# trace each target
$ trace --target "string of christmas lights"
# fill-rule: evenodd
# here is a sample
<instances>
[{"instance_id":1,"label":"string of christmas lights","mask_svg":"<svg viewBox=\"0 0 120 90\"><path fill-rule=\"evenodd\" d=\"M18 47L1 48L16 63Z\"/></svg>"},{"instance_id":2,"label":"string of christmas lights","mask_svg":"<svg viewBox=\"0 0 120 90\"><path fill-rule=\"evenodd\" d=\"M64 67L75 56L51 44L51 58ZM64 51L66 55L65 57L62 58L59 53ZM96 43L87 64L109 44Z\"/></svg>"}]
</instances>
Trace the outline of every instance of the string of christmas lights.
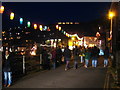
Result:
<instances>
[{"instance_id":1,"label":"string of christmas lights","mask_svg":"<svg viewBox=\"0 0 120 90\"><path fill-rule=\"evenodd\" d=\"M21 17L19 19L20 24L23 24L24 21L27 21L27 23L26 23L28 28L30 28L32 25L33 24L33 26L35 30L39 28L40 31L47 31L45 30L50 31L50 28L46 26L45 25L43 29L43 25L40 24L31 23L30 21L26 20ZM68 37L77 37L78 40L82 40L81 39L77 34L73 34L73 35L68 33L62 29L62 27L58 25L56 25L56 29L60 31L65 35ZM11 12L10 15L10 20L13 20L15 16L14 12ZM0 6L0 12L1 14L4 13L4 6Z\"/></svg>"},{"instance_id":2,"label":"string of christmas lights","mask_svg":"<svg viewBox=\"0 0 120 90\"><path fill-rule=\"evenodd\" d=\"M68 37L75 37L79 40L83 39L79 37L78 34L69 34L65 31L63 30L61 26L57 25L56 24L56 29L60 31L65 35Z\"/></svg>"}]
</instances>

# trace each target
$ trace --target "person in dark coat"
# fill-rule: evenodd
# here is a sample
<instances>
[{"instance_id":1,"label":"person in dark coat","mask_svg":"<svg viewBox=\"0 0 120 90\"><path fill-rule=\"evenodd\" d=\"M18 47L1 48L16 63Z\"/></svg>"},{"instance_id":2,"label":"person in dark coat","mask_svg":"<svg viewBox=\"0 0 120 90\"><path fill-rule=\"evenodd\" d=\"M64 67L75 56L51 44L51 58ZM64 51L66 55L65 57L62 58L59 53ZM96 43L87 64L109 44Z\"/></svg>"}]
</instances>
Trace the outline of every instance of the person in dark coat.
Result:
<instances>
[{"instance_id":1,"label":"person in dark coat","mask_svg":"<svg viewBox=\"0 0 120 90\"><path fill-rule=\"evenodd\" d=\"M3 54L3 67L4 81L4 87L7 87L5 86L10 87L12 83L12 63L11 65L12 58L13 56L8 52L10 51L5 51L5 54Z\"/></svg>"},{"instance_id":2,"label":"person in dark coat","mask_svg":"<svg viewBox=\"0 0 120 90\"><path fill-rule=\"evenodd\" d=\"M85 68L87 68L91 57L91 53L89 47L87 50L86 48L85 57L85 66L84 64Z\"/></svg>"},{"instance_id":3,"label":"person in dark coat","mask_svg":"<svg viewBox=\"0 0 120 90\"><path fill-rule=\"evenodd\" d=\"M80 51L78 47L76 46L73 50L74 63L74 69L77 69L78 67L78 63Z\"/></svg>"},{"instance_id":4,"label":"person in dark coat","mask_svg":"<svg viewBox=\"0 0 120 90\"><path fill-rule=\"evenodd\" d=\"M108 64L109 52L109 48L107 46L104 51L104 66L105 68Z\"/></svg>"},{"instance_id":5,"label":"person in dark coat","mask_svg":"<svg viewBox=\"0 0 120 90\"><path fill-rule=\"evenodd\" d=\"M56 49L54 48L53 47L51 52L52 56L52 60L53 64L53 69L57 68L56 67L57 60L56 59Z\"/></svg>"},{"instance_id":6,"label":"person in dark coat","mask_svg":"<svg viewBox=\"0 0 120 90\"><path fill-rule=\"evenodd\" d=\"M49 61L48 56L49 58L48 52L46 47L44 47L42 51L42 55L43 65L43 69L46 69L44 70L49 69L50 69L49 65Z\"/></svg>"},{"instance_id":7,"label":"person in dark coat","mask_svg":"<svg viewBox=\"0 0 120 90\"><path fill-rule=\"evenodd\" d=\"M62 51L60 45L56 50L56 60L59 62L57 63L58 65L62 64Z\"/></svg>"},{"instance_id":8,"label":"person in dark coat","mask_svg":"<svg viewBox=\"0 0 120 90\"><path fill-rule=\"evenodd\" d=\"M67 46L64 51L64 57L66 62L65 71L69 69L69 64L71 57L71 52L69 48L67 47L69 46Z\"/></svg>"},{"instance_id":9,"label":"person in dark coat","mask_svg":"<svg viewBox=\"0 0 120 90\"><path fill-rule=\"evenodd\" d=\"M99 55L100 49L99 51L99 47L98 49L95 45L92 50L92 67L97 67L97 63Z\"/></svg>"}]
</instances>

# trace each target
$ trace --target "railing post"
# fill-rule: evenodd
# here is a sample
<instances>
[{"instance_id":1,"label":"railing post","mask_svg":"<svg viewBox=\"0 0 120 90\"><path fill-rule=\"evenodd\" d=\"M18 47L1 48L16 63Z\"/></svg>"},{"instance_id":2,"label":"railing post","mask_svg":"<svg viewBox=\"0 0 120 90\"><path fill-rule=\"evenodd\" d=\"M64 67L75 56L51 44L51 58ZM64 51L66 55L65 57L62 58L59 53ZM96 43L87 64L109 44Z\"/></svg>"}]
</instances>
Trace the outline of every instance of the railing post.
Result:
<instances>
[{"instance_id":1,"label":"railing post","mask_svg":"<svg viewBox=\"0 0 120 90\"><path fill-rule=\"evenodd\" d=\"M25 72L25 55L23 55L23 75Z\"/></svg>"},{"instance_id":2,"label":"railing post","mask_svg":"<svg viewBox=\"0 0 120 90\"><path fill-rule=\"evenodd\" d=\"M42 69L42 65L41 67L42 63L42 54L40 54L40 69Z\"/></svg>"}]
</instances>

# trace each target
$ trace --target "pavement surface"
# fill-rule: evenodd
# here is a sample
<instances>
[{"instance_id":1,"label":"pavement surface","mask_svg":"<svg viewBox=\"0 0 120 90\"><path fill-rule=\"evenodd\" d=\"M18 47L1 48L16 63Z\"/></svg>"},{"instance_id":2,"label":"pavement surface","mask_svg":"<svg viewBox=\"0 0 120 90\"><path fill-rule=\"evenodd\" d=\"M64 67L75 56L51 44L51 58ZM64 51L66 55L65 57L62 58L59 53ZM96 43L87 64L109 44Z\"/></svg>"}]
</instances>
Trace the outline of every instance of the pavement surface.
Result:
<instances>
[{"instance_id":1,"label":"pavement surface","mask_svg":"<svg viewBox=\"0 0 120 90\"><path fill-rule=\"evenodd\" d=\"M106 75L107 68L101 67L103 66L98 66L97 68L89 67L90 68L79 67L79 68L75 70L72 68L66 71L64 69L65 65L63 65L54 70L49 70L43 71L28 75L22 78L16 82L10 87L8 88L104 88L104 86Z\"/></svg>"}]
</instances>

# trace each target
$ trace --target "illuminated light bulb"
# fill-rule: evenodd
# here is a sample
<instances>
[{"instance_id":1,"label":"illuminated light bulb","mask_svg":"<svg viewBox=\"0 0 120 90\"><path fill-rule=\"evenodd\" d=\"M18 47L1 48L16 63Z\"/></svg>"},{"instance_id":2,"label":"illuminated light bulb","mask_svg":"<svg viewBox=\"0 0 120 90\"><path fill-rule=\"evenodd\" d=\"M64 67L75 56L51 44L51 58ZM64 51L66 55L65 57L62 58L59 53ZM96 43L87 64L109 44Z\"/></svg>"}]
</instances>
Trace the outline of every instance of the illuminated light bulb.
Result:
<instances>
[{"instance_id":1,"label":"illuminated light bulb","mask_svg":"<svg viewBox=\"0 0 120 90\"><path fill-rule=\"evenodd\" d=\"M0 9L0 13L3 13L4 11L4 6L1 6Z\"/></svg>"},{"instance_id":2,"label":"illuminated light bulb","mask_svg":"<svg viewBox=\"0 0 120 90\"><path fill-rule=\"evenodd\" d=\"M65 22L62 23L65 24Z\"/></svg>"},{"instance_id":3,"label":"illuminated light bulb","mask_svg":"<svg viewBox=\"0 0 120 90\"><path fill-rule=\"evenodd\" d=\"M69 24L69 22L66 22L66 24Z\"/></svg>"},{"instance_id":4,"label":"illuminated light bulb","mask_svg":"<svg viewBox=\"0 0 120 90\"><path fill-rule=\"evenodd\" d=\"M37 24L34 24L34 29L37 29Z\"/></svg>"},{"instance_id":5,"label":"illuminated light bulb","mask_svg":"<svg viewBox=\"0 0 120 90\"><path fill-rule=\"evenodd\" d=\"M73 22L70 22L70 24L73 24Z\"/></svg>"},{"instance_id":6,"label":"illuminated light bulb","mask_svg":"<svg viewBox=\"0 0 120 90\"><path fill-rule=\"evenodd\" d=\"M64 33L64 30L60 31L63 33Z\"/></svg>"},{"instance_id":7,"label":"illuminated light bulb","mask_svg":"<svg viewBox=\"0 0 120 90\"><path fill-rule=\"evenodd\" d=\"M39 25L39 28L42 32L43 27L42 29L42 25Z\"/></svg>"},{"instance_id":8,"label":"illuminated light bulb","mask_svg":"<svg viewBox=\"0 0 120 90\"><path fill-rule=\"evenodd\" d=\"M59 27L59 31L61 31L61 27Z\"/></svg>"},{"instance_id":9,"label":"illuminated light bulb","mask_svg":"<svg viewBox=\"0 0 120 90\"><path fill-rule=\"evenodd\" d=\"M75 39L75 37L72 37L73 42Z\"/></svg>"},{"instance_id":10,"label":"illuminated light bulb","mask_svg":"<svg viewBox=\"0 0 120 90\"><path fill-rule=\"evenodd\" d=\"M47 31L50 31L50 28L48 27Z\"/></svg>"},{"instance_id":11,"label":"illuminated light bulb","mask_svg":"<svg viewBox=\"0 0 120 90\"><path fill-rule=\"evenodd\" d=\"M69 33L68 36L69 37L70 37Z\"/></svg>"},{"instance_id":12,"label":"illuminated light bulb","mask_svg":"<svg viewBox=\"0 0 120 90\"><path fill-rule=\"evenodd\" d=\"M58 22L58 24L63 24L60 22Z\"/></svg>"},{"instance_id":13,"label":"illuminated light bulb","mask_svg":"<svg viewBox=\"0 0 120 90\"><path fill-rule=\"evenodd\" d=\"M66 34L65 30L63 33Z\"/></svg>"},{"instance_id":14,"label":"illuminated light bulb","mask_svg":"<svg viewBox=\"0 0 120 90\"><path fill-rule=\"evenodd\" d=\"M109 13L109 18L112 19L115 15L115 13L111 11Z\"/></svg>"},{"instance_id":15,"label":"illuminated light bulb","mask_svg":"<svg viewBox=\"0 0 120 90\"><path fill-rule=\"evenodd\" d=\"M23 18L20 18L20 24L23 24Z\"/></svg>"},{"instance_id":16,"label":"illuminated light bulb","mask_svg":"<svg viewBox=\"0 0 120 90\"><path fill-rule=\"evenodd\" d=\"M60 28L59 27L59 25L56 25L56 29Z\"/></svg>"},{"instance_id":17,"label":"illuminated light bulb","mask_svg":"<svg viewBox=\"0 0 120 90\"><path fill-rule=\"evenodd\" d=\"M44 30L46 31L47 30L47 26L44 26Z\"/></svg>"},{"instance_id":18,"label":"illuminated light bulb","mask_svg":"<svg viewBox=\"0 0 120 90\"><path fill-rule=\"evenodd\" d=\"M10 17L11 20L15 19L14 18L14 14L15 13L11 12Z\"/></svg>"},{"instance_id":19,"label":"illuminated light bulb","mask_svg":"<svg viewBox=\"0 0 120 90\"><path fill-rule=\"evenodd\" d=\"M30 25L30 21L27 22L27 27L30 27L31 23Z\"/></svg>"}]
</instances>

